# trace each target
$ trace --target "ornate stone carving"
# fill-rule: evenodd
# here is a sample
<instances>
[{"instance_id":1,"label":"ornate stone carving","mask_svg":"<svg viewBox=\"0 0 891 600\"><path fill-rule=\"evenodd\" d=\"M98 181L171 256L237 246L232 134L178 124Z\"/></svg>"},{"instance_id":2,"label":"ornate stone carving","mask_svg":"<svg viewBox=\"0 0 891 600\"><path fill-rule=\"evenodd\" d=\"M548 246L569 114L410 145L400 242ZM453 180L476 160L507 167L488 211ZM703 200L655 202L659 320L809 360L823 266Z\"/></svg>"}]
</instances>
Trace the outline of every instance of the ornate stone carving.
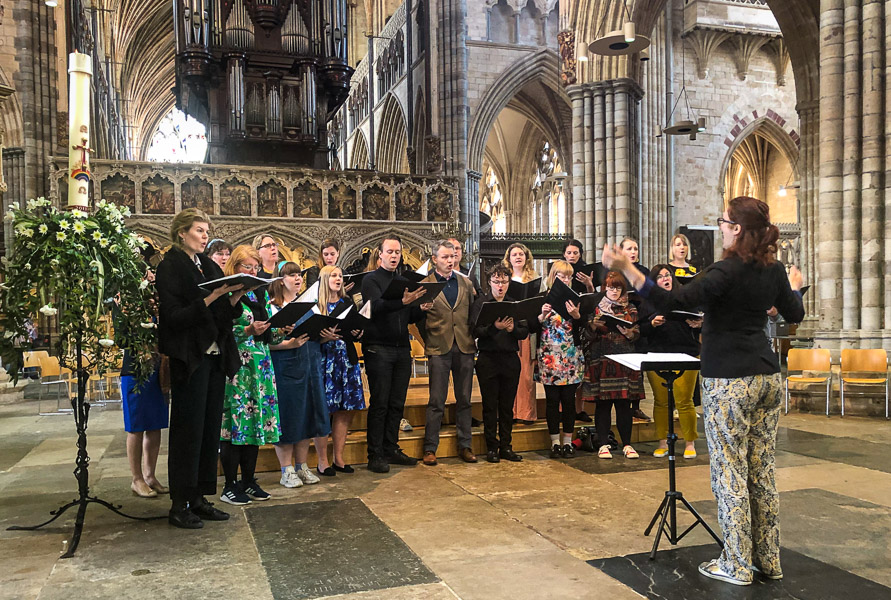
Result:
<instances>
[{"instance_id":1,"label":"ornate stone carving","mask_svg":"<svg viewBox=\"0 0 891 600\"><path fill-rule=\"evenodd\" d=\"M441 173L443 164L443 158L441 146L441 140L439 136L429 135L424 137L424 154L426 158L425 163L426 173Z\"/></svg>"},{"instance_id":2,"label":"ornate stone carving","mask_svg":"<svg viewBox=\"0 0 891 600\"><path fill-rule=\"evenodd\" d=\"M708 75L708 67L710 59L715 50L726 40L730 37L729 33L705 29L697 29L685 35L685 39L690 45L695 55L697 64L697 74L700 79L705 79Z\"/></svg>"},{"instance_id":3,"label":"ornate stone carving","mask_svg":"<svg viewBox=\"0 0 891 600\"><path fill-rule=\"evenodd\" d=\"M557 37L559 45L561 61L561 70L560 77L564 86L572 85L576 83L576 68L575 45L575 32L571 30L567 30L559 33Z\"/></svg>"}]
</instances>

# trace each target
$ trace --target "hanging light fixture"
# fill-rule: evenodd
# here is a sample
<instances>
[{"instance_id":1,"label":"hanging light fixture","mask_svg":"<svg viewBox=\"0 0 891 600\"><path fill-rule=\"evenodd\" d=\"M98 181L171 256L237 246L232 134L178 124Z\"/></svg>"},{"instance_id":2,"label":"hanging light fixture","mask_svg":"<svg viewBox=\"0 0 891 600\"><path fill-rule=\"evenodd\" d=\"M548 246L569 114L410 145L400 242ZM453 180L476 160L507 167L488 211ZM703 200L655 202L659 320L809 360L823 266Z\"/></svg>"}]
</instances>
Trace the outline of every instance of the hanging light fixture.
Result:
<instances>
[{"instance_id":1,"label":"hanging light fixture","mask_svg":"<svg viewBox=\"0 0 891 600\"><path fill-rule=\"evenodd\" d=\"M54 8L58 6L58 0L45 0L45 4L47 7Z\"/></svg>"},{"instance_id":2,"label":"hanging light fixture","mask_svg":"<svg viewBox=\"0 0 891 600\"><path fill-rule=\"evenodd\" d=\"M688 135L691 141L696 141L698 133L702 133L706 131L706 117L696 117L691 109L685 83L685 50L682 44L682 80L683 84L680 92L667 118L667 125L662 129L662 133L669 135ZM686 110L686 119L673 122L672 119L680 101L683 97ZM661 138L661 134L656 136Z\"/></svg>"},{"instance_id":3,"label":"hanging light fixture","mask_svg":"<svg viewBox=\"0 0 891 600\"><path fill-rule=\"evenodd\" d=\"M643 51L650 45L650 40L645 36L636 34L636 25L632 20L627 5L627 0L622 0L627 19L624 23L622 29L610 32L596 39L587 46L592 53L607 56L629 55ZM609 11L605 10L604 17L598 30L598 34L606 22Z\"/></svg>"}]
</instances>

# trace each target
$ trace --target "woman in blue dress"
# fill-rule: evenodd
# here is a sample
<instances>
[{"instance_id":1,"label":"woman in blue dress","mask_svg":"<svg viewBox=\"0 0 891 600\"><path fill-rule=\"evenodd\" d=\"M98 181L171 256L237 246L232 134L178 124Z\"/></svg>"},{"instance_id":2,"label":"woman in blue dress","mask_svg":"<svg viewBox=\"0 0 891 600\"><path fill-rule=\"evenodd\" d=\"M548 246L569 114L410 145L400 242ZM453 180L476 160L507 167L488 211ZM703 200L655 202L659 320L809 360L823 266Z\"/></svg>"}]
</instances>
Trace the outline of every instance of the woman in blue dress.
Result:
<instances>
[{"instance_id":1,"label":"woman in blue dress","mask_svg":"<svg viewBox=\"0 0 891 600\"><path fill-rule=\"evenodd\" d=\"M280 484L288 488L317 483L320 479L308 468L307 459L310 441L315 443L320 468L330 469L327 457L328 436L331 430L324 390L320 346L318 342L308 341L307 335L296 338L287 338L270 346L278 393L281 435L274 447L279 460L282 474ZM270 284L271 310L273 314L298 297L302 290L304 281L299 264L285 261L278 266L277 275L283 278ZM336 337L332 330L323 332L328 340ZM307 313L296 324L310 317L312 313ZM274 332L274 342L282 338ZM289 333L289 327L282 332Z\"/></svg>"},{"instance_id":2,"label":"woman in blue dress","mask_svg":"<svg viewBox=\"0 0 891 600\"><path fill-rule=\"evenodd\" d=\"M320 469L320 474L333 476L336 471L350 473L354 470L344 462L343 455L348 430L352 417L352 411L365 409L365 401L357 352L354 343L363 333L358 330L351 331L338 331L338 339L326 342L321 345L323 362L325 391L329 410L332 420L332 432L334 456L334 466L328 473ZM324 314L338 314L347 308L355 310L350 300L344 297L342 269L335 266L326 266L321 269L319 277L319 310Z\"/></svg>"}]
</instances>

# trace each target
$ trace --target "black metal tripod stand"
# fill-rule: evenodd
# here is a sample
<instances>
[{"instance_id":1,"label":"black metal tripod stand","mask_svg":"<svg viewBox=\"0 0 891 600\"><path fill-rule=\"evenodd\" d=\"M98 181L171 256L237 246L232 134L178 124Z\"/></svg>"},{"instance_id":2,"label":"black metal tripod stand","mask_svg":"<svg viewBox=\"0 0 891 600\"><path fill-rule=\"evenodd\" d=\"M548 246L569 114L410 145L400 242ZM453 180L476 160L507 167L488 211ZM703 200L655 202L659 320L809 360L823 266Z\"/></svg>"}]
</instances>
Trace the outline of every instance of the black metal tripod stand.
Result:
<instances>
[{"instance_id":1,"label":"black metal tripod stand","mask_svg":"<svg viewBox=\"0 0 891 600\"><path fill-rule=\"evenodd\" d=\"M657 521L659 521L659 526L650 555L650 560L654 559L663 533L672 545L675 545L686 535L700 523L723 549L723 542L685 498L682 493L676 489L676 465L675 444L678 438L674 430L674 417L675 403L673 389L674 382L686 371L682 368L678 370L669 370L653 369L657 374L664 379L668 394L668 435L669 487L660 505L644 533L648 537ZM681 533L677 534L677 503L679 499L695 519L691 525Z\"/></svg>"},{"instance_id":2,"label":"black metal tripod stand","mask_svg":"<svg viewBox=\"0 0 891 600\"><path fill-rule=\"evenodd\" d=\"M90 405L86 400L86 387L89 375L83 363L83 355L80 334L76 339L77 374L77 394L71 401L78 436L77 443L78 452L75 461L76 466L74 474L78 482L78 497L57 509L49 512L53 516L48 520L37 525L29 526L12 525L7 530L30 531L40 529L56 520L70 508L78 506L74 529L62 558L72 558L78 546L83 528L87 506L91 503L96 503L123 517L130 519L144 521L162 518L164 516L150 517L138 517L121 512L122 505L115 505L95 496L90 496L89 485L89 466L90 458L87 451L87 427Z\"/></svg>"}]
</instances>

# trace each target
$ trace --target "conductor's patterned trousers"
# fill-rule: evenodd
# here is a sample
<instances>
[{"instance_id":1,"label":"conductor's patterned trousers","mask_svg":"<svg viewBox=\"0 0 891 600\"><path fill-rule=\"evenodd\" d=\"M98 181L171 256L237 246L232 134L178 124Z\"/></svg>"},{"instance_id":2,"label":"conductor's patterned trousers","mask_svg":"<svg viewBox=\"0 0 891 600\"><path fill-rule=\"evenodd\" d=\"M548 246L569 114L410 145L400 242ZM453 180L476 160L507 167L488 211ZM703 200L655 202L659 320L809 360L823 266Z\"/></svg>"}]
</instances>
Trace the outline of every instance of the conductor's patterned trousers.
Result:
<instances>
[{"instance_id":1,"label":"conductor's patterned trousers","mask_svg":"<svg viewBox=\"0 0 891 600\"><path fill-rule=\"evenodd\" d=\"M738 579L751 582L753 566L770 575L780 575L779 544L779 502L775 479L775 454L778 420L783 395L781 374L772 374L733 378L702 378L702 401L705 429L710 456L711 486L717 501L718 517L725 544L719 563L722 570Z\"/></svg>"}]
</instances>

